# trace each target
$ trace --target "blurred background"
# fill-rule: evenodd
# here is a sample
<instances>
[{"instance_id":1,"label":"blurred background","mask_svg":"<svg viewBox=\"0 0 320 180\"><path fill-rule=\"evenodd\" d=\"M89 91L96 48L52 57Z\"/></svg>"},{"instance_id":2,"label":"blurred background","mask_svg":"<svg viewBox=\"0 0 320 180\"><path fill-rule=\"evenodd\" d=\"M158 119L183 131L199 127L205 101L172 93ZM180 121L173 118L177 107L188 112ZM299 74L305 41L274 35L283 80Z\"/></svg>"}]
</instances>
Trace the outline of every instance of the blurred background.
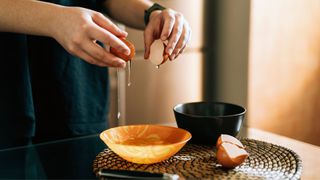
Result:
<instances>
[{"instance_id":1,"label":"blurred background","mask_svg":"<svg viewBox=\"0 0 320 180\"><path fill-rule=\"evenodd\" d=\"M175 121L172 109L178 103L197 101L222 101L238 104L248 108L245 125L283 135L313 144L320 145L320 81L320 0L261 0L257 1L243 0L157 0L158 3L181 12L189 22L193 31L192 38L184 54L175 61L166 63L158 69L151 63L143 59L143 33L135 30L126 28L129 33L129 38L135 45L137 53L132 65L131 75L132 85L127 88L125 71L120 73L121 82L118 87L116 71L111 70L111 105L110 122L111 126L130 124L138 124L147 123L175 125ZM122 115L118 121L116 117L118 104Z\"/></svg>"}]
</instances>

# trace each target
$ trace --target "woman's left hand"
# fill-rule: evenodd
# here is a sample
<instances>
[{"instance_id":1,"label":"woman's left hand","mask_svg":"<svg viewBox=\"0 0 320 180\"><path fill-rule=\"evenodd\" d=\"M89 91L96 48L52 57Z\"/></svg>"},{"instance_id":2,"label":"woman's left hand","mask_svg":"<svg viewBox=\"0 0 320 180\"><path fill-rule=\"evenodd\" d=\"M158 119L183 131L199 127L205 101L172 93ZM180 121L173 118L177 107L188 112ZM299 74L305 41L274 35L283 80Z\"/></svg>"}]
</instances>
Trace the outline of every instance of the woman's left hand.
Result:
<instances>
[{"instance_id":1,"label":"woman's left hand","mask_svg":"<svg viewBox=\"0 0 320 180\"><path fill-rule=\"evenodd\" d=\"M191 30L189 25L182 14L171 9L166 9L164 10L157 10L152 12L150 16L148 25L146 27L144 32L145 50L144 59L148 59L150 55L150 48L152 44L155 40L160 39L163 41L168 41L165 51L169 56L170 60L176 59L184 50L191 36Z\"/></svg>"}]
</instances>

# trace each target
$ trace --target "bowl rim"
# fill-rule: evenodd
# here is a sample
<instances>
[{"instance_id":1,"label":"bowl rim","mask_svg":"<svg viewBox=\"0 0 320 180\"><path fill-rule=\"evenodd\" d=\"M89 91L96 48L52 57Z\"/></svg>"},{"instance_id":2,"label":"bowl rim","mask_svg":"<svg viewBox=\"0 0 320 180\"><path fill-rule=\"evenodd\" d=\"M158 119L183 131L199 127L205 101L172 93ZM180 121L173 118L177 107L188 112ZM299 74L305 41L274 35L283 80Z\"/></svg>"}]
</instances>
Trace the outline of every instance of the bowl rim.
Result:
<instances>
[{"instance_id":1,"label":"bowl rim","mask_svg":"<svg viewBox=\"0 0 320 180\"><path fill-rule=\"evenodd\" d=\"M108 131L122 127L137 126L154 126L168 128L173 129L177 129L187 132L185 133L189 136L186 140L174 143L172 143L164 145L142 145L144 146L138 145L126 145L118 143L114 143L110 141L108 142L111 144L121 146L141 147L158 146L169 146L182 144L186 143L192 138L192 134L188 131L182 128L170 126L154 124L135 124L133 125L123 125L115 127L110 128L105 130L101 132L99 136L102 141L104 141L104 138L102 137L105 132Z\"/></svg>"},{"instance_id":2,"label":"bowl rim","mask_svg":"<svg viewBox=\"0 0 320 180\"><path fill-rule=\"evenodd\" d=\"M215 118L228 117L232 117L244 115L246 112L247 111L245 107L235 104L226 102L214 101L197 101L193 102L181 103L175 105L173 108L173 110L174 112L182 115L186 115L191 117L200 118ZM220 115L214 116L196 115L192 114L184 113L177 111L177 108L184 105L188 105L190 104L221 104L234 106L239 108L243 110L242 112L228 115Z\"/></svg>"}]
</instances>

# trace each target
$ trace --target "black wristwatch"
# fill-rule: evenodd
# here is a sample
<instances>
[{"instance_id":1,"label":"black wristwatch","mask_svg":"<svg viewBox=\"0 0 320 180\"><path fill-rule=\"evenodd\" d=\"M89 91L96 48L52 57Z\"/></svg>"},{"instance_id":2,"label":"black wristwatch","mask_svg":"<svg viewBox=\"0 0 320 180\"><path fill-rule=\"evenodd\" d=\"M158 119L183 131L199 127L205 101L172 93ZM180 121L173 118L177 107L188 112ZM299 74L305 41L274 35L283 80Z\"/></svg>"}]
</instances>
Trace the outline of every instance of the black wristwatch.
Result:
<instances>
[{"instance_id":1,"label":"black wristwatch","mask_svg":"<svg viewBox=\"0 0 320 180\"><path fill-rule=\"evenodd\" d=\"M149 21L149 18L152 12L156 10L162 10L166 9L166 8L156 3L154 3L151 7L146 10L145 9L144 19L145 25L147 25Z\"/></svg>"}]
</instances>

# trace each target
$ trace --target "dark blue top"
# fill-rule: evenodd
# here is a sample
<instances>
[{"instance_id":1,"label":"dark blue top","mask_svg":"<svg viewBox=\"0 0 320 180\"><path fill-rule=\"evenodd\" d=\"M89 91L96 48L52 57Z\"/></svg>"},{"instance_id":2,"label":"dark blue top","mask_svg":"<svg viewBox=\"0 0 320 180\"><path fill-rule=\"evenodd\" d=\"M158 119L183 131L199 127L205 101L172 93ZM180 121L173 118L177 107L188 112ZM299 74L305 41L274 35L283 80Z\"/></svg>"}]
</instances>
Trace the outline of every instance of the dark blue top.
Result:
<instances>
[{"instance_id":1,"label":"dark blue top","mask_svg":"<svg viewBox=\"0 0 320 180\"><path fill-rule=\"evenodd\" d=\"M92 65L76 57L71 55L59 44L52 38L0 32L0 148L16 145L16 143L25 137L34 137L40 141L97 133L107 128L108 98L108 72L107 68L103 68ZM89 8L95 10L102 10L101 0L50 0L54 3L71 6L79 6Z\"/></svg>"}]
</instances>

